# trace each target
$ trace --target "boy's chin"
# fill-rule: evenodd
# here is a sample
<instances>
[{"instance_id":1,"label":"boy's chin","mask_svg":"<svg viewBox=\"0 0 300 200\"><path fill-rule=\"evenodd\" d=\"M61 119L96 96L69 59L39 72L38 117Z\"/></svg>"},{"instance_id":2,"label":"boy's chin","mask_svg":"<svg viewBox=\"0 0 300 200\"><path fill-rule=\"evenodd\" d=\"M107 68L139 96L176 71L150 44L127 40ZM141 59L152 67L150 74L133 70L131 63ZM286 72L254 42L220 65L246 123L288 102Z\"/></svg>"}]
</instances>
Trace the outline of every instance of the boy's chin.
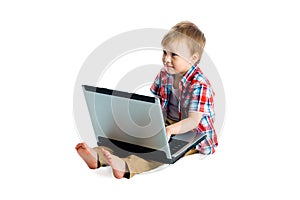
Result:
<instances>
[{"instance_id":1,"label":"boy's chin","mask_svg":"<svg viewBox=\"0 0 300 200\"><path fill-rule=\"evenodd\" d=\"M174 69L166 67L165 68L167 72L167 73L173 75L178 73L174 70Z\"/></svg>"}]
</instances>

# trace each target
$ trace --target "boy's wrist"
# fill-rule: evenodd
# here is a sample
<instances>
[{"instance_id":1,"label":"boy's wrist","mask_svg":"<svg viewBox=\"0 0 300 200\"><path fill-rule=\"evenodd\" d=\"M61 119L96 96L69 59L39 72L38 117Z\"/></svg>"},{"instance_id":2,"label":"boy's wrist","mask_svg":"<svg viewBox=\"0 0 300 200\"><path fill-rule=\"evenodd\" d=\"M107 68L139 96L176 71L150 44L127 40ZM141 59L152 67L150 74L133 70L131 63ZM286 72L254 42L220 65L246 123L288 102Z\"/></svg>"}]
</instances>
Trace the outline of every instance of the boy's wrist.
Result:
<instances>
[{"instance_id":1,"label":"boy's wrist","mask_svg":"<svg viewBox=\"0 0 300 200\"><path fill-rule=\"evenodd\" d=\"M176 123L171 125L170 125L166 127L166 129L167 135L172 136L170 135L175 135L179 133L178 126L178 124Z\"/></svg>"}]
</instances>

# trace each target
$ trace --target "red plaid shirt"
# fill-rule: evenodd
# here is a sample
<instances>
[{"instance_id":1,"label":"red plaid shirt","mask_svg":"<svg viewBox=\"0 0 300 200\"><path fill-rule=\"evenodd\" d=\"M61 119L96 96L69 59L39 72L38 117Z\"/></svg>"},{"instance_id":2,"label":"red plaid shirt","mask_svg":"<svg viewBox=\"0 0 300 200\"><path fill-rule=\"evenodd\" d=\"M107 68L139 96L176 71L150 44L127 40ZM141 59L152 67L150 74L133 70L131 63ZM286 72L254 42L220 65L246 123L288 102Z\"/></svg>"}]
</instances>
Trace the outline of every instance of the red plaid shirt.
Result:
<instances>
[{"instance_id":1,"label":"red plaid shirt","mask_svg":"<svg viewBox=\"0 0 300 200\"><path fill-rule=\"evenodd\" d=\"M214 126L214 120L215 116L214 109L214 103L213 99L214 93L211 86L209 81L203 74L199 67L192 66L189 70L184 76L181 80L179 86L179 95L178 112L179 120L187 118L189 116L189 112L199 112L203 114L203 116L198 125L193 131L194 131L200 134L207 134L206 139L197 145L196 148L200 153L205 154L211 154L215 152L215 148L218 144L217 137ZM172 87L174 79L174 75L171 75L166 72L165 68L162 68L158 75L157 75L153 84L150 89L153 94L160 98L161 106L164 112L169 113L169 105L168 107Z\"/></svg>"}]
</instances>

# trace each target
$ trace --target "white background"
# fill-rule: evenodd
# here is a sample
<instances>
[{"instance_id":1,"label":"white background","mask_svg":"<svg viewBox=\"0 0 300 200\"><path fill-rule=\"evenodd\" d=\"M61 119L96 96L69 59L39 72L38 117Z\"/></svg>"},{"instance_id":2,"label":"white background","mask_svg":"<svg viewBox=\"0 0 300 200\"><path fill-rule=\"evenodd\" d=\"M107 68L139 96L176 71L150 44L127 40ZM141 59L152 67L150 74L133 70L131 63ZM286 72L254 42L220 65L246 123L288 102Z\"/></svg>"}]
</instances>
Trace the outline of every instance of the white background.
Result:
<instances>
[{"instance_id":1,"label":"white background","mask_svg":"<svg viewBox=\"0 0 300 200\"><path fill-rule=\"evenodd\" d=\"M299 7L296 1L185 1L113 1L51 1L47 3L40 1L8 1L0 3L0 80L1 94L0 115L1 119L0 172L0 199L93 199L114 198L143 199L164 198L187 199L191 198L202 199L269 199L277 197L281 199L299 199L299 133L299 78L297 73L300 66L299 57L300 34L299 23ZM136 176L130 180L118 180L113 178L109 168L95 171L89 170L73 148L80 140L74 123L72 110L74 85L81 66L90 53L103 42L120 33L140 28L159 28L168 29L181 20L189 20L195 23L204 31L207 41L206 51L214 62L223 80L226 97L226 118L216 153L208 158L201 160L196 156L182 159L174 165L154 172Z\"/></svg>"}]
</instances>

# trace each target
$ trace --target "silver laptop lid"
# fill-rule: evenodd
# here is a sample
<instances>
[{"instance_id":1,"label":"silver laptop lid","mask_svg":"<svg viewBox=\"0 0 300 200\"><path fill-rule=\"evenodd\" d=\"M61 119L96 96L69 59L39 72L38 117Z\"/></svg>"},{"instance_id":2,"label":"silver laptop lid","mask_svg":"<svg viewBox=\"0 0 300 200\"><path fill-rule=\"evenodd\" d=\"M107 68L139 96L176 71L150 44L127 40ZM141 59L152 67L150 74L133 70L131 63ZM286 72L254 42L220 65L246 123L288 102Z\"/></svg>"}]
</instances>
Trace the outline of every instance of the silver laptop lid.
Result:
<instances>
[{"instance_id":1,"label":"silver laptop lid","mask_svg":"<svg viewBox=\"0 0 300 200\"><path fill-rule=\"evenodd\" d=\"M99 136L111 139L117 140L150 148L163 151L164 151L169 159L171 155L167 140L163 117L160 105L158 98L145 96L132 93L128 93L120 91L112 90L105 88L100 88L83 85L83 90L87 105L94 131L96 138Z\"/></svg>"}]
</instances>

